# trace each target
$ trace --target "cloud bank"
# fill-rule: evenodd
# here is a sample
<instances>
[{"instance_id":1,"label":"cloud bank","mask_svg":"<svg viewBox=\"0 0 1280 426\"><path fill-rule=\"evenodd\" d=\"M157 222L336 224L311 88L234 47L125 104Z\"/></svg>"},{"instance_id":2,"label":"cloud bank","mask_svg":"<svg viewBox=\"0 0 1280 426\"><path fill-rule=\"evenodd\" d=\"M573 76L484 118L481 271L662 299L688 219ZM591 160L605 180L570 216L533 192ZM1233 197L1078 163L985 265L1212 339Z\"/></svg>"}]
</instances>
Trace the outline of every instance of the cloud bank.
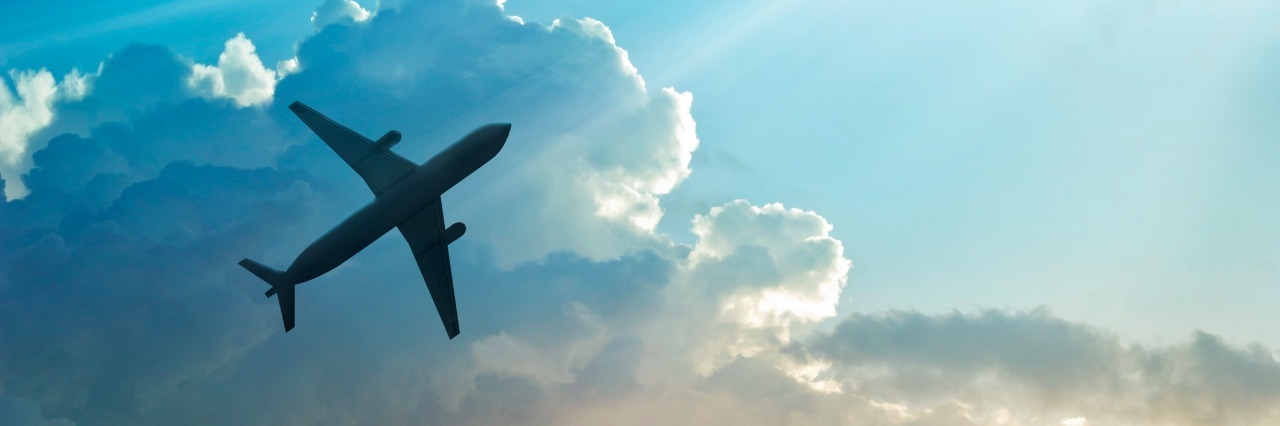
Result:
<instances>
[{"instance_id":1,"label":"cloud bank","mask_svg":"<svg viewBox=\"0 0 1280 426\"><path fill-rule=\"evenodd\" d=\"M692 218L693 241L684 245L654 231L664 196L688 177L698 143L690 93L648 86L601 21L566 19L544 25L509 19L495 3L425 2L379 13L356 25L327 25L300 44L294 72L279 80L262 66L247 38L236 36L208 72L158 46L130 45L108 59L81 101L63 105L36 134L46 136L25 180L30 195L0 205L0 385L0 419L13 424L166 424L196 422L230 424L904 424L1269 424L1280 418L1280 365L1266 347L1233 345L1198 331L1188 341L1154 348L1125 343L1105 331L1056 318L1045 309L927 315L908 311L835 318L843 287L857 284L842 242L829 235L833 225L815 212L738 200ZM262 298L263 284L234 264L245 256L283 267L316 236L371 198L363 184L276 101L302 100L369 136L394 128L407 136L396 150L420 161L480 123L502 120L516 123L504 153L443 198L450 220L466 220L472 233L451 247L463 335L447 341L408 251L398 236L383 238L341 268L299 289L298 328L284 336L273 300Z\"/></svg>"},{"instance_id":2,"label":"cloud bank","mask_svg":"<svg viewBox=\"0 0 1280 426\"><path fill-rule=\"evenodd\" d=\"M85 133L100 130L93 127L127 122L129 114L150 110L162 104L186 101L194 97L229 100L238 107L261 105L272 100L278 76L297 71L296 61L281 65L280 73L266 69L256 54L254 44L241 33L226 42L217 65L203 65L176 56L161 46L134 44L118 52L102 64L95 73L86 74L74 69L58 81L46 70L9 71L17 94L10 91L4 80L0 79L0 178L6 182L5 196L8 201L28 195L27 183L22 177L32 169L31 155L43 147L48 138L67 132ZM175 72L183 76L177 80L170 78Z\"/></svg>"}]
</instances>

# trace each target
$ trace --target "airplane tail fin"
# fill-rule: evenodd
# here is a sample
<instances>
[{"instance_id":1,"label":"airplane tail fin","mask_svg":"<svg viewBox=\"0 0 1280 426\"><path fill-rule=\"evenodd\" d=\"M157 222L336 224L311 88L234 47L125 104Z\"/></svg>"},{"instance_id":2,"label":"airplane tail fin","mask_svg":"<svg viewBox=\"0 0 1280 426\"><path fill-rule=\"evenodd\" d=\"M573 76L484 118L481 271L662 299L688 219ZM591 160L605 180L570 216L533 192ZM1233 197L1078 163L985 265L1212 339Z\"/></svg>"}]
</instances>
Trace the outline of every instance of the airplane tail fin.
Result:
<instances>
[{"instance_id":1,"label":"airplane tail fin","mask_svg":"<svg viewBox=\"0 0 1280 426\"><path fill-rule=\"evenodd\" d=\"M285 273L248 258L245 258L238 264L272 286L265 294L268 297L277 296L285 330L287 332L294 328L294 303L295 285L288 282Z\"/></svg>"}]
</instances>

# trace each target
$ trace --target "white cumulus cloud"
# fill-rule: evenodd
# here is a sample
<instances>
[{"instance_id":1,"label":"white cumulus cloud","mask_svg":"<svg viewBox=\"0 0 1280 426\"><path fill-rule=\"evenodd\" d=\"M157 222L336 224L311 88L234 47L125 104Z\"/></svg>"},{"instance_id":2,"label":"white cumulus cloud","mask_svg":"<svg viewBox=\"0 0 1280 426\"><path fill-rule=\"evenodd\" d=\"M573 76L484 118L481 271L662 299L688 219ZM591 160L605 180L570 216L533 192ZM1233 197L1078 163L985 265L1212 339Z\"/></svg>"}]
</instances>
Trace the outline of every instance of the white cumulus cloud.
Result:
<instances>
[{"instance_id":1,"label":"white cumulus cloud","mask_svg":"<svg viewBox=\"0 0 1280 426\"><path fill-rule=\"evenodd\" d=\"M788 208L776 203L756 207L745 200L736 200L693 219L693 232L699 238L664 294L670 303L657 333L669 328L682 330L679 339L668 340L679 345L678 352L687 353L692 369L703 375L711 374L736 358L762 356L770 358L810 326L833 316L851 264L841 242L830 236L832 226L817 213ZM816 388L833 389L832 384L819 379L821 362L798 363L780 360L776 365L785 373Z\"/></svg>"},{"instance_id":2,"label":"white cumulus cloud","mask_svg":"<svg viewBox=\"0 0 1280 426\"><path fill-rule=\"evenodd\" d=\"M512 121L520 124L516 138L541 141L536 161L523 161L519 167L523 184L503 197L540 212L533 223L506 220L492 224L493 236L529 235L527 244L504 249L502 254L520 260L537 257L554 250L571 250L598 258L615 257L634 249L636 241L665 239L653 231L663 215L661 199L691 174L690 161L699 144L695 121L691 113L693 94L668 87L650 91L623 49L616 45L607 27L590 18L578 20L560 20L545 29L554 37L559 32L568 32L578 37L549 40L573 40L556 49L568 49L562 59L537 73L534 78L547 82L552 91L535 98L511 97L514 102L539 102L548 108L513 115Z\"/></svg>"},{"instance_id":3,"label":"white cumulus cloud","mask_svg":"<svg viewBox=\"0 0 1280 426\"><path fill-rule=\"evenodd\" d=\"M81 100L89 91L95 74L84 74L74 69L64 76L61 82L56 81L49 71L42 69L24 71L10 70L9 75L17 94L12 92L4 80L0 77L0 178L5 180L5 198L9 200L25 196L28 191L20 178L30 167L30 156L32 149L29 139L32 135L50 125L55 115L54 107L57 102L63 101L72 102Z\"/></svg>"},{"instance_id":4,"label":"white cumulus cloud","mask_svg":"<svg viewBox=\"0 0 1280 426\"><path fill-rule=\"evenodd\" d=\"M291 74L295 74L301 70L299 62L296 56L295 57L277 62L276 71L279 78L283 78Z\"/></svg>"},{"instance_id":5,"label":"white cumulus cloud","mask_svg":"<svg viewBox=\"0 0 1280 426\"><path fill-rule=\"evenodd\" d=\"M369 20L374 14L353 0L325 0L312 15L310 19L317 30L334 23L351 22L363 22Z\"/></svg>"},{"instance_id":6,"label":"white cumulus cloud","mask_svg":"<svg viewBox=\"0 0 1280 426\"><path fill-rule=\"evenodd\" d=\"M242 32L225 42L225 49L220 55L216 66L194 64L188 83L195 92L201 96L215 98L219 97L232 99L237 106L245 107L269 102L273 96L277 80L277 73L266 68L256 53L252 41L245 37Z\"/></svg>"},{"instance_id":7,"label":"white cumulus cloud","mask_svg":"<svg viewBox=\"0 0 1280 426\"><path fill-rule=\"evenodd\" d=\"M404 133L406 141L395 149L421 160L479 124L496 121L513 123L512 135L502 154L443 198L452 215L468 221L469 237L488 242L520 241L515 244L494 244L504 265L538 258L555 251L569 250L598 259L616 258L640 247L670 245L666 238L653 232L663 213L661 199L691 174L690 161L699 144L691 108L694 95L671 88L649 89L605 24L593 19L561 19L550 25L512 21L493 3L442 2L416 4L345 31L321 32L298 49L300 71L283 82L278 96L301 100L359 131L375 134L394 128ZM377 100L377 115L347 99L353 92ZM344 81L341 90L334 89L334 81Z\"/></svg>"}]
</instances>

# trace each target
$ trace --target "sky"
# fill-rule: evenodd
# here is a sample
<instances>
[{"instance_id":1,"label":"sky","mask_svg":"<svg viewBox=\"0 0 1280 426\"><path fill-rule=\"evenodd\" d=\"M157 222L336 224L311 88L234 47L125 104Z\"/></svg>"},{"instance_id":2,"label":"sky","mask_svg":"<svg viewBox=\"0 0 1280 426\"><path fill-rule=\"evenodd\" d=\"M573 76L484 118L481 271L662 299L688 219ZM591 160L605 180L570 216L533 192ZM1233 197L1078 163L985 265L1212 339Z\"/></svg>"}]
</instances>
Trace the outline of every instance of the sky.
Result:
<instances>
[{"instance_id":1,"label":"sky","mask_svg":"<svg viewBox=\"0 0 1280 426\"><path fill-rule=\"evenodd\" d=\"M449 0L179 1L132 0L86 4L58 1L7 4L0 43L0 305L0 424L718 424L1011 425L1274 424L1280 421L1280 338L1274 306L1280 298L1280 168L1280 84L1280 3L1126 2L718 1ZM419 163L482 123L511 122L512 136L498 157L442 197L446 220L466 222L468 234L451 246L462 335L447 340L405 242L386 235L338 269L298 289L297 328L286 335L263 283L235 264L245 256L283 268L312 240L373 198L361 181L284 107L298 99L373 139L394 128L406 135L395 150Z\"/></svg>"}]
</instances>

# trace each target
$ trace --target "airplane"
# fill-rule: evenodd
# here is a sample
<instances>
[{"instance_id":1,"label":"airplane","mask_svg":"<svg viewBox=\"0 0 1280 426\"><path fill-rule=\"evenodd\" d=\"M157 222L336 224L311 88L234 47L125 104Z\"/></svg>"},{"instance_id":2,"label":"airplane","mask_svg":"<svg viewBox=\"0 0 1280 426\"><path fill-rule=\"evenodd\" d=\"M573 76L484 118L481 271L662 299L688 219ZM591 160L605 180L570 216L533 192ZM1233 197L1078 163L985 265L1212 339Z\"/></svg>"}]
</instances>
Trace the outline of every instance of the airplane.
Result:
<instances>
[{"instance_id":1,"label":"airplane","mask_svg":"<svg viewBox=\"0 0 1280 426\"><path fill-rule=\"evenodd\" d=\"M401 140L401 132L391 130L376 141L372 141L298 101L288 107L357 173L361 176L375 195L374 200L350 215L303 250L286 270L281 271L245 257L238 264L272 286L264 294L277 297L286 333L294 328L295 286L318 277L336 268L392 229L397 227L408 243L435 304L449 338L453 339L460 333L448 247L465 233L465 225L459 221L445 228L440 196L497 155L505 143L511 128L510 123L497 123L481 126L420 165L416 165L389 149Z\"/></svg>"}]
</instances>

